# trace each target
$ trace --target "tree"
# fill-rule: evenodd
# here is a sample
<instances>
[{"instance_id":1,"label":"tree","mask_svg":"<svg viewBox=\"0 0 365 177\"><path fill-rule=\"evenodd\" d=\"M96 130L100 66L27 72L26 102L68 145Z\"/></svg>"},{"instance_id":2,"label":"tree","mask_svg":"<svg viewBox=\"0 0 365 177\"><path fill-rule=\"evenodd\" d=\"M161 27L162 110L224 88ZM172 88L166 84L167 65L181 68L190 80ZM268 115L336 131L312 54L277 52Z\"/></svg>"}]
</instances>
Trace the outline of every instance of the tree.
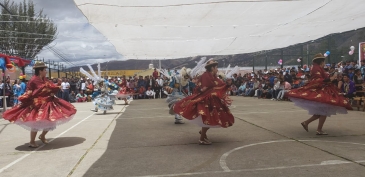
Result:
<instances>
[{"instance_id":1,"label":"tree","mask_svg":"<svg viewBox=\"0 0 365 177\"><path fill-rule=\"evenodd\" d=\"M10 1L11 0L3 0L2 2L0 1L1 8L0 17L0 52L10 55L14 55L19 56L25 58L33 58L46 46L56 39L57 26L47 17L48 16L43 14L43 10L36 12L32 1L25 2L26 0L18 4Z\"/></svg>"}]
</instances>

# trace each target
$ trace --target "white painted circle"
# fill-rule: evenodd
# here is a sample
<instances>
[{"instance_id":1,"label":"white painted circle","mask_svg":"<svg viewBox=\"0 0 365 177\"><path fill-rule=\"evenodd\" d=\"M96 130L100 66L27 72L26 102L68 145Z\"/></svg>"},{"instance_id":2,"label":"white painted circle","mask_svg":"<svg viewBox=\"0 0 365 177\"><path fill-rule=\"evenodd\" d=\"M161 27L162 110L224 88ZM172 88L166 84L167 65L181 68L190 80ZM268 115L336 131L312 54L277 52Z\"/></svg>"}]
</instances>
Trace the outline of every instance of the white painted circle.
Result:
<instances>
[{"instance_id":1,"label":"white painted circle","mask_svg":"<svg viewBox=\"0 0 365 177\"><path fill-rule=\"evenodd\" d=\"M221 167L223 170L223 171L227 172L231 171L227 165L226 162L227 157L232 153L238 150L244 149L245 148L259 145L277 143L290 142L294 142L297 140L278 140L276 141L271 141L256 143L243 146L235 148L227 152L222 155L219 162ZM332 143L347 144L360 145L365 146L365 144L349 142L341 142L331 141L313 140L298 140L296 141L303 142L323 142ZM305 166L307 165L302 165Z\"/></svg>"}]
</instances>

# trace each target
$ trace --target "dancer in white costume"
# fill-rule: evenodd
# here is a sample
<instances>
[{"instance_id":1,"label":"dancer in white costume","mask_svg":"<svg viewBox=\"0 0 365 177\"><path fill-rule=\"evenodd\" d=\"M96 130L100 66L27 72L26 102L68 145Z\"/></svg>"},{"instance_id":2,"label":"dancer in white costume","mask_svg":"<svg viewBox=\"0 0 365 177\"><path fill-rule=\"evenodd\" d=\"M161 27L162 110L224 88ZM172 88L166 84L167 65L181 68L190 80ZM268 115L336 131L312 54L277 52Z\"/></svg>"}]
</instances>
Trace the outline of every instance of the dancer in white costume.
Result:
<instances>
[{"instance_id":1,"label":"dancer in white costume","mask_svg":"<svg viewBox=\"0 0 365 177\"><path fill-rule=\"evenodd\" d=\"M173 73L171 77L167 70L161 69L163 70L158 70L162 75L166 76L169 80L169 86L164 87L164 92L167 96L167 100L165 101L169 102L170 99L180 98L184 98L185 97L185 93L182 92L182 87L187 85L188 81L182 81L182 77L181 77L186 71L185 66L182 70L184 69L183 74L180 70L180 72L179 74L175 73ZM175 115L175 124L184 124L183 119L180 115L176 114L173 114L171 115Z\"/></svg>"},{"instance_id":2,"label":"dancer in white costume","mask_svg":"<svg viewBox=\"0 0 365 177\"><path fill-rule=\"evenodd\" d=\"M105 115L107 110L113 110L113 105L115 105L116 95L118 93L118 89L119 87L114 83L108 83L110 82L104 80L101 76L100 66L100 62L97 67L98 67L98 76L93 69L89 64L87 65L91 71L92 75L90 74L82 68L80 68L80 72L85 75L89 78L94 81L95 91L96 89L100 90L101 94L97 95L94 99L93 103L95 108L91 110L97 112L99 111L97 110L102 110ZM111 88L111 91L109 91L109 88Z\"/></svg>"},{"instance_id":3,"label":"dancer in white costume","mask_svg":"<svg viewBox=\"0 0 365 177\"><path fill-rule=\"evenodd\" d=\"M170 109L169 113L175 116L175 124L183 124L183 118L179 114L175 114L172 109L172 105L176 102L183 98L184 98L188 95L192 94L196 85L194 81L198 80L196 78L205 71L204 67L206 62L206 57L202 57L201 59L193 69L183 67L180 71L180 74L170 76L167 70L159 70L160 73L170 79L170 81L169 86L164 87L164 92L167 96L166 102L167 102Z\"/></svg>"}]
</instances>

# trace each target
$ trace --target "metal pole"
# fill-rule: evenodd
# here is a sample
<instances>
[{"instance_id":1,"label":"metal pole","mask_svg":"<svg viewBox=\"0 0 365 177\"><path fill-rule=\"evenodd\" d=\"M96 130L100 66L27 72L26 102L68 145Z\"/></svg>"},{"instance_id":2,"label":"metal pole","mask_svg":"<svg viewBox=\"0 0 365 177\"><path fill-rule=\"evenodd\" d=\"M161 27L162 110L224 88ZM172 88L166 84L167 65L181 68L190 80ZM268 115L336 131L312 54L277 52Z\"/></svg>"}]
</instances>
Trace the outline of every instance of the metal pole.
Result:
<instances>
[{"instance_id":1,"label":"metal pole","mask_svg":"<svg viewBox=\"0 0 365 177\"><path fill-rule=\"evenodd\" d=\"M60 78L60 65L58 61L58 78Z\"/></svg>"},{"instance_id":2,"label":"metal pole","mask_svg":"<svg viewBox=\"0 0 365 177\"><path fill-rule=\"evenodd\" d=\"M309 64L309 47L307 42L307 67Z\"/></svg>"},{"instance_id":3,"label":"metal pole","mask_svg":"<svg viewBox=\"0 0 365 177\"><path fill-rule=\"evenodd\" d=\"M49 63L49 79L51 79L51 66L50 59L48 65Z\"/></svg>"},{"instance_id":4,"label":"metal pole","mask_svg":"<svg viewBox=\"0 0 365 177\"><path fill-rule=\"evenodd\" d=\"M300 61L301 59L300 64L303 69L303 46L299 46L301 47L301 54Z\"/></svg>"},{"instance_id":5,"label":"metal pole","mask_svg":"<svg viewBox=\"0 0 365 177\"><path fill-rule=\"evenodd\" d=\"M282 69L284 64L283 53L283 49L281 49L281 57L282 61L281 68Z\"/></svg>"},{"instance_id":6,"label":"metal pole","mask_svg":"<svg viewBox=\"0 0 365 177\"><path fill-rule=\"evenodd\" d=\"M331 34L328 38L328 51L331 51ZM331 57L330 56L332 55L328 55L328 63L331 63Z\"/></svg>"},{"instance_id":7,"label":"metal pole","mask_svg":"<svg viewBox=\"0 0 365 177\"><path fill-rule=\"evenodd\" d=\"M7 111L6 110L6 103L5 88L6 86L4 85L6 84L5 79L6 79L5 76L5 70L4 69L2 70L3 76L3 112Z\"/></svg>"},{"instance_id":8,"label":"metal pole","mask_svg":"<svg viewBox=\"0 0 365 177\"><path fill-rule=\"evenodd\" d=\"M264 53L266 53L265 62L265 68L267 71L267 64L268 66L267 62L268 58L267 56L267 52Z\"/></svg>"},{"instance_id":9,"label":"metal pole","mask_svg":"<svg viewBox=\"0 0 365 177\"><path fill-rule=\"evenodd\" d=\"M256 56L254 56L253 61L253 73L255 70L255 62Z\"/></svg>"}]
</instances>

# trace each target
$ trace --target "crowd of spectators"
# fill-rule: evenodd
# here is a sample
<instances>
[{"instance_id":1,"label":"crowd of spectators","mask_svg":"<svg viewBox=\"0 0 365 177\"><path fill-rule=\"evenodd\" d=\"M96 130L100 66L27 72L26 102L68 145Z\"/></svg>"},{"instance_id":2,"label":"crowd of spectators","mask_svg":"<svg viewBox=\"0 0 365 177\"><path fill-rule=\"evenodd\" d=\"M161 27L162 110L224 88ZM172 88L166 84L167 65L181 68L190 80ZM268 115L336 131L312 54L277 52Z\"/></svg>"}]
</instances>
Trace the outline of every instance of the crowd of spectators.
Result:
<instances>
[{"instance_id":1,"label":"crowd of spectators","mask_svg":"<svg viewBox=\"0 0 365 177\"><path fill-rule=\"evenodd\" d=\"M291 89L300 87L307 83L310 79L310 66L296 67L279 68L267 70L259 70L255 72L247 73L237 73L233 75L233 85L232 83L230 94L235 96L256 97L259 99L268 99L280 101L286 99L286 94ZM325 71L327 71L333 84L337 85L342 94L349 98L364 96L363 88L365 69L365 59L359 65L352 61L342 62L337 64L333 63L325 67ZM111 77L105 76L104 79L110 83L121 84L124 79L126 85L134 94L132 95L134 99L142 99L165 98L164 88L169 85L170 79L162 75L155 69L151 76L129 76ZM80 78L49 78L61 88L56 96L70 102L91 102L93 98L93 92L99 91L94 88L93 81L85 77ZM3 89L5 89L5 94L7 96L7 105L12 106L17 103L17 97L25 92L26 80L15 80L12 84L9 77L0 84L0 95L3 96ZM169 70L169 75L179 74L177 70ZM2 108L2 101L0 105Z\"/></svg>"},{"instance_id":2,"label":"crowd of spectators","mask_svg":"<svg viewBox=\"0 0 365 177\"><path fill-rule=\"evenodd\" d=\"M230 94L235 96L256 97L259 99L263 98L280 101L286 99L286 94L291 89L300 87L307 83L310 79L310 67L304 65L303 67L297 66L299 67L278 68L269 70L261 70L254 72L243 74L234 74L234 83L231 87ZM365 60L362 60L360 66L353 61L341 62L337 64L333 63L325 66L325 70L328 74L332 83L338 86L338 88L343 95L351 99L356 96L360 97L364 96L363 88L365 69Z\"/></svg>"}]
</instances>

